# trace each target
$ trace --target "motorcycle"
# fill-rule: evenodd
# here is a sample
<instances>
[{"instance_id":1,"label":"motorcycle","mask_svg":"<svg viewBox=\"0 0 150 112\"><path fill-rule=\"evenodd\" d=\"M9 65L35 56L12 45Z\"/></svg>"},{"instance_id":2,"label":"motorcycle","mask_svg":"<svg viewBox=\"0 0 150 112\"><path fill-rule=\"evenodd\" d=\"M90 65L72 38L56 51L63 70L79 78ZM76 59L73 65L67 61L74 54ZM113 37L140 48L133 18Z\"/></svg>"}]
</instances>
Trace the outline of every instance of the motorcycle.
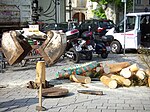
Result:
<instances>
[{"instance_id":1,"label":"motorcycle","mask_svg":"<svg viewBox=\"0 0 150 112\"><path fill-rule=\"evenodd\" d=\"M93 47L90 45L87 46L86 43L86 41L80 38L78 38L79 31L77 29L73 29L71 30L66 32L67 40L66 52L64 53L64 57L66 57L70 58L73 62L78 63L81 59L81 58L84 54L86 57L86 59L90 60L92 59L92 55Z\"/></svg>"},{"instance_id":2,"label":"motorcycle","mask_svg":"<svg viewBox=\"0 0 150 112\"><path fill-rule=\"evenodd\" d=\"M86 31L81 34L81 38L83 38L83 40L86 40L86 44L88 45L92 45L93 49L94 47L93 52L99 55L102 55L100 56L104 59L108 57L108 53L109 54L111 49L110 48L110 44L113 40L113 37L111 36L101 36L101 37L93 32L91 31Z\"/></svg>"}]
</instances>

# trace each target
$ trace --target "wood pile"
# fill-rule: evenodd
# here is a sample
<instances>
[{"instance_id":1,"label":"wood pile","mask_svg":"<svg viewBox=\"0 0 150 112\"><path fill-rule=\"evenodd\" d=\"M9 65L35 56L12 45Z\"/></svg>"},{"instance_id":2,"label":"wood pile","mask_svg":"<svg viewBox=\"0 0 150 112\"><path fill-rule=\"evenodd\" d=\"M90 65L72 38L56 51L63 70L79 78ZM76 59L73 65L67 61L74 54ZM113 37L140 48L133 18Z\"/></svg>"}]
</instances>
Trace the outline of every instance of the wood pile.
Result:
<instances>
[{"instance_id":1,"label":"wood pile","mask_svg":"<svg viewBox=\"0 0 150 112\"><path fill-rule=\"evenodd\" d=\"M104 66L104 73L100 78L101 82L110 88L116 88L120 86L127 86L125 87L134 86L149 86L150 88L150 70L145 70L139 67L136 63L132 64L131 64L127 62L119 62L121 63L107 64ZM116 87L116 83L111 83L112 81L113 80L117 81L117 85ZM107 80L109 77L109 81ZM110 83L112 84L109 84Z\"/></svg>"},{"instance_id":2,"label":"wood pile","mask_svg":"<svg viewBox=\"0 0 150 112\"><path fill-rule=\"evenodd\" d=\"M102 63L94 63L86 64L86 66L81 66L77 68L71 69L71 73L70 70L70 69L66 72L65 70L65 72L67 75L61 75L61 79L62 77L63 76L68 76L64 78L68 78L72 81L79 83L88 84L86 83L91 83L91 79L92 81L94 77L95 78L99 79L102 83L110 88L114 89L118 87L125 86L125 87L134 86L146 86L150 87L150 69L147 69L145 70L139 67L138 64L134 63L135 64L131 64L128 62L121 62L117 63L109 64L102 65ZM58 77L58 74L57 75Z\"/></svg>"}]
</instances>

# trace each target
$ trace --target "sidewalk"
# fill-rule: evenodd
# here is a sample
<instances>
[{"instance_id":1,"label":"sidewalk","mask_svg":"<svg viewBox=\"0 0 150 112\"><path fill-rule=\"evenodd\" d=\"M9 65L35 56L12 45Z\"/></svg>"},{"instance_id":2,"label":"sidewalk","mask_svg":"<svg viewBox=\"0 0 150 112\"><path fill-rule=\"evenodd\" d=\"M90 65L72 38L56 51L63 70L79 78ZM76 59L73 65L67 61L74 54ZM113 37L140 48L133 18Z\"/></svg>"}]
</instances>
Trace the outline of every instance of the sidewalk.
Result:
<instances>
[{"instance_id":1,"label":"sidewalk","mask_svg":"<svg viewBox=\"0 0 150 112\"><path fill-rule=\"evenodd\" d=\"M150 88L144 86L142 87L120 87L116 89L110 89L104 85L99 81L92 81L89 88L86 88L82 86L78 83L71 82L67 79L63 80L57 80L56 81L54 72L55 73L61 69L64 68L68 67L73 66L73 64L69 62L62 62L58 63L54 66L46 68L46 79L52 83L54 84L55 82L55 87L61 87L66 88L69 90L69 94L65 97L55 98L43 98L43 106L48 109L46 112L150 112ZM26 83L27 82L31 80L35 81L35 69L34 67L31 69L17 71L20 69L18 68L12 69L14 70L9 70L2 74L0 74L0 85L6 86L6 88L0 88L0 112L36 112L36 106L38 106L38 103L37 90L33 89L29 89L25 87ZM129 55L126 57L122 57L124 56L120 55L119 54L117 58L116 55L110 55L107 60L103 60L100 58L96 58L93 60L101 61L105 63L108 62L112 63L113 62L124 61L128 61L127 60L133 63L135 62L139 64L139 60L135 56ZM103 91L104 95L96 95L82 94L77 92L77 90L81 90L83 89L98 90Z\"/></svg>"}]
</instances>

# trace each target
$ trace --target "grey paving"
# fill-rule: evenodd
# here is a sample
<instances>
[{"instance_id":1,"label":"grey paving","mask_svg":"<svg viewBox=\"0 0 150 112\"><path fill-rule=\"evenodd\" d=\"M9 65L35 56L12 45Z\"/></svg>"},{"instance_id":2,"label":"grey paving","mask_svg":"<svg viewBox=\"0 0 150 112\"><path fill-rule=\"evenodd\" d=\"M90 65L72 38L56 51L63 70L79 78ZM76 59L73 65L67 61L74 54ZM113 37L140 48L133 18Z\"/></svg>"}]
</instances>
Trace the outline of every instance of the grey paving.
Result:
<instances>
[{"instance_id":1,"label":"grey paving","mask_svg":"<svg viewBox=\"0 0 150 112\"><path fill-rule=\"evenodd\" d=\"M60 62L51 67L47 67L46 70L46 79L57 87L61 87L66 88L68 89L70 94L67 94L69 95L65 97L53 98L44 98L42 99L42 103L45 108L47 108L47 112L150 112L150 88L145 86L137 87L122 87L115 89L110 89L102 84L100 81L93 81L89 84L91 88L86 88L82 86L78 83L71 82L67 79L64 79L60 80L56 79L55 74L57 72L64 68L70 67L71 66L75 66L74 64L68 61L65 60ZM22 68L16 65L15 67L8 66L4 73L0 73L0 112L36 112L36 106L38 106L38 90L34 89L30 89L26 88L26 84L27 82L32 80L33 82L35 79L35 66L34 64L32 65L27 65L26 67ZM144 67L140 62L137 55L135 54L129 54L125 55L127 56L110 54L108 58L106 59L102 59L95 56L93 60L101 62L105 64L105 63L109 63L125 61L130 61L131 63L135 63L139 64L140 67L144 68ZM99 90L103 91L104 95L98 96L100 95L94 95L82 94L77 92L78 89L86 89ZM84 61L80 63L82 64L86 61Z\"/></svg>"}]
</instances>

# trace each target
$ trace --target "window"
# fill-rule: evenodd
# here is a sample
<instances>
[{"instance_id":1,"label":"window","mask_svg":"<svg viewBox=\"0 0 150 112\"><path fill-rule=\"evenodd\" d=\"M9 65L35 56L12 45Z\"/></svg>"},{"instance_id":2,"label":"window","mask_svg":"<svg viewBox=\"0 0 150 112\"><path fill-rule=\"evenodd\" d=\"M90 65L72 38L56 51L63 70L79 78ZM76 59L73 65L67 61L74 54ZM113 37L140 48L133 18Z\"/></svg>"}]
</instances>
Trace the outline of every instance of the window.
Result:
<instances>
[{"instance_id":1,"label":"window","mask_svg":"<svg viewBox=\"0 0 150 112\"><path fill-rule=\"evenodd\" d=\"M126 30L127 32L133 30L134 30L136 18L135 16L128 16L126 20ZM116 28L117 32L124 32L124 20L120 22Z\"/></svg>"},{"instance_id":2,"label":"window","mask_svg":"<svg viewBox=\"0 0 150 112\"><path fill-rule=\"evenodd\" d=\"M136 0L136 4L139 5L143 4L142 3L142 1L140 0Z\"/></svg>"},{"instance_id":3,"label":"window","mask_svg":"<svg viewBox=\"0 0 150 112\"><path fill-rule=\"evenodd\" d=\"M126 22L127 26L126 27L127 31L133 30L135 26L136 17L132 16L134 17L130 16L132 17L127 17L127 21Z\"/></svg>"}]
</instances>

